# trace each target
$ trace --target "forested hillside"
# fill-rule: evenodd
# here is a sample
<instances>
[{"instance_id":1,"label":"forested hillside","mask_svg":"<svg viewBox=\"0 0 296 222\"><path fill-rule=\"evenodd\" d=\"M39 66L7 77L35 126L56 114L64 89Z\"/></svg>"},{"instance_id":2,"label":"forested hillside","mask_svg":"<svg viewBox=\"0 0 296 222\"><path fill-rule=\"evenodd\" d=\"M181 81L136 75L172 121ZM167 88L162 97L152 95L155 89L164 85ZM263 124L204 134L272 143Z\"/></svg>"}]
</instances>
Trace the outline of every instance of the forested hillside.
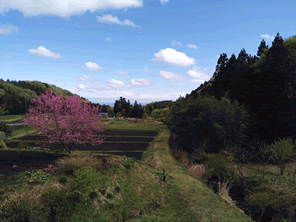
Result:
<instances>
[{"instance_id":1,"label":"forested hillside","mask_svg":"<svg viewBox=\"0 0 296 222\"><path fill-rule=\"evenodd\" d=\"M35 98L48 91L52 90L54 94L58 95L69 96L75 96L80 97L84 102L85 100L89 103L90 102L86 99L70 92L70 91L45 83L38 81L13 81L0 79L0 103L2 108L0 112L4 113L4 110L7 110L6 114L23 114L27 111L31 104L31 100Z\"/></svg>"}]
</instances>

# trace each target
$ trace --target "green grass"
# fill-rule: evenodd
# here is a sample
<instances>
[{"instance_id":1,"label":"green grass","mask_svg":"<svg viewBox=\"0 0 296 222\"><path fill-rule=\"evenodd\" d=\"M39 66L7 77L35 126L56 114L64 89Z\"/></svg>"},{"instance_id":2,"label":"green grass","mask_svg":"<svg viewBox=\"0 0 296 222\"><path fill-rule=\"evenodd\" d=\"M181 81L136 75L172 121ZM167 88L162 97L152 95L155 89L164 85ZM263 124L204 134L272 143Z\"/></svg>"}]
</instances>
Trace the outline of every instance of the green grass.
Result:
<instances>
[{"instance_id":1,"label":"green grass","mask_svg":"<svg viewBox=\"0 0 296 222\"><path fill-rule=\"evenodd\" d=\"M170 133L165 125L156 125L161 131L149 146L144 155L144 162L153 164L156 168L135 162L129 158L124 160L121 156L111 156L105 168L97 160L91 159L91 155L98 152L91 152L85 157L73 159L62 158L55 166L56 170L50 173L35 171L29 174L23 173L17 175L12 179L7 179L4 184L0 185L0 190L7 195L6 202L4 196L0 196L0 203L3 203L2 208L3 212L16 216L16 212L27 212L30 216L30 221L50 221L46 217L49 213L49 208L42 208L42 205L35 205L34 200L41 202L41 196L59 212L59 221L131 221L135 222L142 221L225 221L251 221L249 217L244 214L237 208L227 203L197 178L191 174L171 156L168 146L168 141ZM74 195L82 201L78 203L66 202L66 195ZM163 185L160 180L163 168L170 174ZM92 201L88 197L89 191L98 193L98 199ZM57 179L65 175L68 182L64 185L60 185ZM66 172L70 169L74 169L74 174L69 176ZM57 205L54 198L59 196L62 201ZM46 192L50 187L58 190L53 190ZM70 213L68 217L64 212ZM0 221L4 220L0 216Z\"/></svg>"},{"instance_id":2,"label":"green grass","mask_svg":"<svg viewBox=\"0 0 296 222\"><path fill-rule=\"evenodd\" d=\"M0 117L0 121L10 122L12 121L21 120L25 118L25 115L23 114L21 115L1 115Z\"/></svg>"}]
</instances>

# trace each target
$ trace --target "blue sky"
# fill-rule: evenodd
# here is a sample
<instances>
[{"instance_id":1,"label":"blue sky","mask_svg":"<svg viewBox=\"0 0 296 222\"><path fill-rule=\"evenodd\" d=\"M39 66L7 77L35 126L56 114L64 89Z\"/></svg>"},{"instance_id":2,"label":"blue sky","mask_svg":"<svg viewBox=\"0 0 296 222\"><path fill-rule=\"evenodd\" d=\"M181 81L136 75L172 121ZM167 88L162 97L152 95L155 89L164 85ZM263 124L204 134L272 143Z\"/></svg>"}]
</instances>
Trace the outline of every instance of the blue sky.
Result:
<instances>
[{"instance_id":1,"label":"blue sky","mask_svg":"<svg viewBox=\"0 0 296 222\"><path fill-rule=\"evenodd\" d=\"M279 32L284 39L295 34L296 10L296 1L283 1L279 2L265 1L243 1L153 0L32 0L25 1L11 0L0 0L0 78L14 80L37 80L61 87L86 98L93 102L104 103L112 103L121 96L129 99L132 103L136 100L140 103L145 104L153 101L170 100L175 100L197 88L200 84L212 77L219 55L225 53L230 57L233 52L237 56L241 49L245 48L248 54L255 55L262 39L264 39L270 47L275 35Z\"/></svg>"}]
</instances>

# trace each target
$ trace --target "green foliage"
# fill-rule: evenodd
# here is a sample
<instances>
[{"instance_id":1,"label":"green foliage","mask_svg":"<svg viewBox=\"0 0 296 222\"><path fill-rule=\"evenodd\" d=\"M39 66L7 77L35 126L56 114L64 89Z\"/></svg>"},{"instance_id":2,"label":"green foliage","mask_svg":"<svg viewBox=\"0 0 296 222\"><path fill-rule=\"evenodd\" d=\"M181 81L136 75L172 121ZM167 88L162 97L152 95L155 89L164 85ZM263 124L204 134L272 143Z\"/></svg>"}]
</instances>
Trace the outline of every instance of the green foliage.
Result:
<instances>
[{"instance_id":1,"label":"green foliage","mask_svg":"<svg viewBox=\"0 0 296 222\"><path fill-rule=\"evenodd\" d=\"M119 168L120 170L120 165L118 164L113 164L112 167L114 172L118 172Z\"/></svg>"},{"instance_id":2,"label":"green foliage","mask_svg":"<svg viewBox=\"0 0 296 222\"><path fill-rule=\"evenodd\" d=\"M6 106L7 105L3 104L1 105L0 106L0 115L4 115L8 113L9 112L6 108Z\"/></svg>"},{"instance_id":3,"label":"green foliage","mask_svg":"<svg viewBox=\"0 0 296 222\"><path fill-rule=\"evenodd\" d=\"M104 196L106 193L106 189L100 189L99 192Z\"/></svg>"},{"instance_id":4,"label":"green foliage","mask_svg":"<svg viewBox=\"0 0 296 222\"><path fill-rule=\"evenodd\" d=\"M99 194L95 191L91 191L89 194L89 198L92 200L98 198L99 196Z\"/></svg>"},{"instance_id":5,"label":"green foliage","mask_svg":"<svg viewBox=\"0 0 296 222\"><path fill-rule=\"evenodd\" d=\"M114 197L115 196L111 193L107 193L106 198L109 199L113 199Z\"/></svg>"},{"instance_id":6,"label":"green foliage","mask_svg":"<svg viewBox=\"0 0 296 222\"><path fill-rule=\"evenodd\" d=\"M136 162L136 160L133 156L133 158L127 158L127 160L123 162L123 166L127 169L129 170L133 167L135 162Z\"/></svg>"},{"instance_id":7,"label":"green foliage","mask_svg":"<svg viewBox=\"0 0 296 222\"><path fill-rule=\"evenodd\" d=\"M73 179L71 179L71 191L75 191L75 190L79 191L84 194L89 194L90 191L96 189L99 185L100 181L100 177L96 170L94 168L86 167L88 168L79 169L75 170Z\"/></svg>"},{"instance_id":8,"label":"green foliage","mask_svg":"<svg viewBox=\"0 0 296 222\"><path fill-rule=\"evenodd\" d=\"M41 170L32 170L31 172L27 171L26 172L27 175L31 175L31 178L29 179L29 183L38 183L44 185L47 180L49 176L49 174L44 172Z\"/></svg>"},{"instance_id":9,"label":"green foliage","mask_svg":"<svg viewBox=\"0 0 296 222\"><path fill-rule=\"evenodd\" d=\"M50 217L52 221L64 221L71 218L72 214L74 214L76 210L77 205L82 202L82 194L78 191L76 190L73 192L68 193L62 190L60 190L51 187L45 191L41 198L45 208Z\"/></svg>"},{"instance_id":10,"label":"green foliage","mask_svg":"<svg viewBox=\"0 0 296 222\"><path fill-rule=\"evenodd\" d=\"M7 148L7 147L4 141L0 138L0 148Z\"/></svg>"},{"instance_id":11,"label":"green foliage","mask_svg":"<svg viewBox=\"0 0 296 222\"><path fill-rule=\"evenodd\" d=\"M120 192L121 190L119 186L116 186L115 189L116 192Z\"/></svg>"},{"instance_id":12,"label":"green foliage","mask_svg":"<svg viewBox=\"0 0 296 222\"><path fill-rule=\"evenodd\" d=\"M4 122L2 121L0 121L0 131L1 131L5 132L6 136L7 136L11 135L12 131L10 127Z\"/></svg>"},{"instance_id":13,"label":"green foliage","mask_svg":"<svg viewBox=\"0 0 296 222\"><path fill-rule=\"evenodd\" d=\"M61 176L57 179L59 183L63 184L63 185L67 183L68 181L68 180L67 176L63 175Z\"/></svg>"},{"instance_id":14,"label":"green foliage","mask_svg":"<svg viewBox=\"0 0 296 222\"><path fill-rule=\"evenodd\" d=\"M21 222L25 222L30 221L30 210L32 207L32 205L35 205L36 207L36 203L31 203L28 201L24 199L14 200L15 199L7 201L4 206L0 207L0 211L2 211L2 213L0 215L0 220L2 221Z\"/></svg>"},{"instance_id":15,"label":"green foliage","mask_svg":"<svg viewBox=\"0 0 296 222\"><path fill-rule=\"evenodd\" d=\"M214 153L210 154L205 154L204 152L204 156L205 160L204 162L208 167L208 171L201 177L206 180L211 179L217 179L221 182L225 180L229 181L231 183L237 182L238 180L239 179L234 170L229 167L229 165L232 161L231 157L225 153L217 153L219 154Z\"/></svg>"}]
</instances>

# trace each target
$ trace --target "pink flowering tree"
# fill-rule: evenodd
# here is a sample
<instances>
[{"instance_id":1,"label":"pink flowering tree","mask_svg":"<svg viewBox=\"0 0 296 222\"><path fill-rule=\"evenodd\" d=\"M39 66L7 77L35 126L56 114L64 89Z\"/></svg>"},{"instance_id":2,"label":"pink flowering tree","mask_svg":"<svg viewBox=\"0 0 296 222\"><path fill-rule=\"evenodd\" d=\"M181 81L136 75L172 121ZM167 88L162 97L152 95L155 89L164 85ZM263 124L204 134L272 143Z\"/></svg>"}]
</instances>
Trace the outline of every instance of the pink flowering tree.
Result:
<instances>
[{"instance_id":1,"label":"pink flowering tree","mask_svg":"<svg viewBox=\"0 0 296 222\"><path fill-rule=\"evenodd\" d=\"M46 92L39 97L32 100L33 107L29 109L29 113L23 121L24 124L35 128L37 133L40 132L48 138L49 142L40 146L49 148L50 144L56 142L60 142L65 148L70 155L74 144L82 144L89 143L93 145L93 146L102 144L105 138L101 135L98 135L99 132L104 132L105 126L99 126L101 116L99 113L99 106L95 107L92 107L85 102L81 102L80 98L74 96L70 96L65 98L61 95L54 95L51 90Z\"/></svg>"}]
</instances>

